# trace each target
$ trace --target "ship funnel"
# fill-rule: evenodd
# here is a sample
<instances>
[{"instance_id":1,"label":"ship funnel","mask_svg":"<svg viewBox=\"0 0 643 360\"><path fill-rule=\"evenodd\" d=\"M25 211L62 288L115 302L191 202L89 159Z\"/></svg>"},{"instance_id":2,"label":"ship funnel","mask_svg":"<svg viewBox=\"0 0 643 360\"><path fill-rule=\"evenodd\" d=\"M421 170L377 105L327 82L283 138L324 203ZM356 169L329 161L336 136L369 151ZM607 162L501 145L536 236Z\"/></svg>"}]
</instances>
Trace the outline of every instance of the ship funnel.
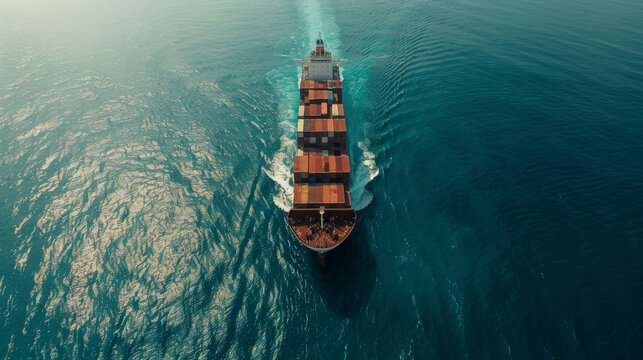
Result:
<instances>
[{"instance_id":1,"label":"ship funnel","mask_svg":"<svg viewBox=\"0 0 643 360\"><path fill-rule=\"evenodd\" d=\"M316 43L316 53L319 54L323 54L324 52L324 43L322 38L321 33L320 33Z\"/></svg>"}]
</instances>

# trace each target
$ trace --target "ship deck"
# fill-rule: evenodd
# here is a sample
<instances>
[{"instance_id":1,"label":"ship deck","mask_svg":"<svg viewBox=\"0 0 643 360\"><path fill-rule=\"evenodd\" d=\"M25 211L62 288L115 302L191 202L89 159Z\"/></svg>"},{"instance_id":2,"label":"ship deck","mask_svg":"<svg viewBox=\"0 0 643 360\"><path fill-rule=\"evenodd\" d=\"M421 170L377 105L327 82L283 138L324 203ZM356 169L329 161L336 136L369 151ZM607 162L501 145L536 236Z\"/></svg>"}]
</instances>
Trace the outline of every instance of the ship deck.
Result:
<instances>
[{"instance_id":1,"label":"ship deck","mask_svg":"<svg viewBox=\"0 0 643 360\"><path fill-rule=\"evenodd\" d=\"M292 209L288 214L288 224L294 234L300 242L309 248L321 252L330 250L342 243L349 235L355 226L356 220L356 212L352 209L329 209L325 211L323 230L318 207L312 209Z\"/></svg>"}]
</instances>

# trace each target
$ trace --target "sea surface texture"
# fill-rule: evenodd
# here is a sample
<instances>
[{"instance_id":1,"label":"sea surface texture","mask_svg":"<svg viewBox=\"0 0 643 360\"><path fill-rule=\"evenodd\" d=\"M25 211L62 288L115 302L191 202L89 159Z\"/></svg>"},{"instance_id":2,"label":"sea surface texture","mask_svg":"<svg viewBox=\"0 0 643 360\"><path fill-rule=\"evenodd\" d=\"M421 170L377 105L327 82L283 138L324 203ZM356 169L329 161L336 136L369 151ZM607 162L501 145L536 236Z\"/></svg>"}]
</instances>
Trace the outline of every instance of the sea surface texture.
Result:
<instances>
[{"instance_id":1,"label":"sea surface texture","mask_svg":"<svg viewBox=\"0 0 643 360\"><path fill-rule=\"evenodd\" d=\"M4 0L0 2L0 359L641 359L643 355L643 2L639 0L487 0L330 1L312 0L240 1ZM330 255L327 270L290 235L284 215L291 206L299 69L293 59L306 57L320 31L336 57L349 59L342 67L352 170L351 195L360 219L350 239Z\"/></svg>"}]
</instances>

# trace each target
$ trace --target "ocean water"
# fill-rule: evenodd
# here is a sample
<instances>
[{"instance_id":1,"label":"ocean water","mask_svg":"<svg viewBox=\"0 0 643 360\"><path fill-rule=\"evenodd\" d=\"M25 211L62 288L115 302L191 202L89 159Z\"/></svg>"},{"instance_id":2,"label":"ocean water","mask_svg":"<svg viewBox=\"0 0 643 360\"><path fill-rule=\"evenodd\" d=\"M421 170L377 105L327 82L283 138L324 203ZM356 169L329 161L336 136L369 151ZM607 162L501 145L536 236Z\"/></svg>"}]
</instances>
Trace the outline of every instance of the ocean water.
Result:
<instances>
[{"instance_id":1,"label":"ocean water","mask_svg":"<svg viewBox=\"0 0 643 360\"><path fill-rule=\"evenodd\" d=\"M0 3L0 359L407 359L642 358L643 334L643 2L634 0L349 1L155 1L5 0ZM351 193L360 219L350 240L330 255L326 270L290 236L284 217L293 191L290 170L295 149L294 130L299 74L293 59L305 57L319 31L335 55L349 60L342 66L352 168Z\"/></svg>"}]
</instances>

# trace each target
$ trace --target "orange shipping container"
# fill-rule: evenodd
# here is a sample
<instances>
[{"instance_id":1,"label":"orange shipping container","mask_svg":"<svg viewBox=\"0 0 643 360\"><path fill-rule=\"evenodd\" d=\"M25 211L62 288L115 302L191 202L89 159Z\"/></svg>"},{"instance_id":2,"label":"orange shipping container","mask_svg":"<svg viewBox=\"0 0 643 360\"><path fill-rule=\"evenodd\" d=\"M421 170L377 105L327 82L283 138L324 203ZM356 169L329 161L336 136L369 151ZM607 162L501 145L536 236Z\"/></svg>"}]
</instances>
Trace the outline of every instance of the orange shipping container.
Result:
<instances>
[{"instance_id":1,"label":"orange shipping container","mask_svg":"<svg viewBox=\"0 0 643 360\"><path fill-rule=\"evenodd\" d=\"M333 119L333 122L335 131L345 132L346 130L346 126L345 119Z\"/></svg>"},{"instance_id":2,"label":"orange shipping container","mask_svg":"<svg viewBox=\"0 0 643 360\"><path fill-rule=\"evenodd\" d=\"M350 164L349 159L347 155L343 155L341 156L342 162L342 170L345 172L350 172Z\"/></svg>"},{"instance_id":3,"label":"orange shipping container","mask_svg":"<svg viewBox=\"0 0 643 360\"><path fill-rule=\"evenodd\" d=\"M333 203L337 203L337 186L333 186L332 188L331 186L331 190L330 197L331 195L330 202Z\"/></svg>"},{"instance_id":4,"label":"orange shipping container","mask_svg":"<svg viewBox=\"0 0 643 360\"><path fill-rule=\"evenodd\" d=\"M323 193L322 202L325 203L330 203L330 190L328 185L327 184L323 184L322 187Z\"/></svg>"},{"instance_id":5,"label":"orange shipping container","mask_svg":"<svg viewBox=\"0 0 643 360\"><path fill-rule=\"evenodd\" d=\"M314 192L313 203L322 203L323 201L323 190L321 186L317 185L315 186L313 186Z\"/></svg>"},{"instance_id":6,"label":"orange shipping container","mask_svg":"<svg viewBox=\"0 0 643 360\"><path fill-rule=\"evenodd\" d=\"M301 187L299 184L295 184L294 191L294 203L295 205L303 203L301 201Z\"/></svg>"},{"instance_id":7,"label":"orange shipping container","mask_svg":"<svg viewBox=\"0 0 643 360\"><path fill-rule=\"evenodd\" d=\"M303 203L305 204L309 202L308 200L309 196L308 191L309 193L309 187L307 184L303 184L301 188L301 203Z\"/></svg>"}]
</instances>

